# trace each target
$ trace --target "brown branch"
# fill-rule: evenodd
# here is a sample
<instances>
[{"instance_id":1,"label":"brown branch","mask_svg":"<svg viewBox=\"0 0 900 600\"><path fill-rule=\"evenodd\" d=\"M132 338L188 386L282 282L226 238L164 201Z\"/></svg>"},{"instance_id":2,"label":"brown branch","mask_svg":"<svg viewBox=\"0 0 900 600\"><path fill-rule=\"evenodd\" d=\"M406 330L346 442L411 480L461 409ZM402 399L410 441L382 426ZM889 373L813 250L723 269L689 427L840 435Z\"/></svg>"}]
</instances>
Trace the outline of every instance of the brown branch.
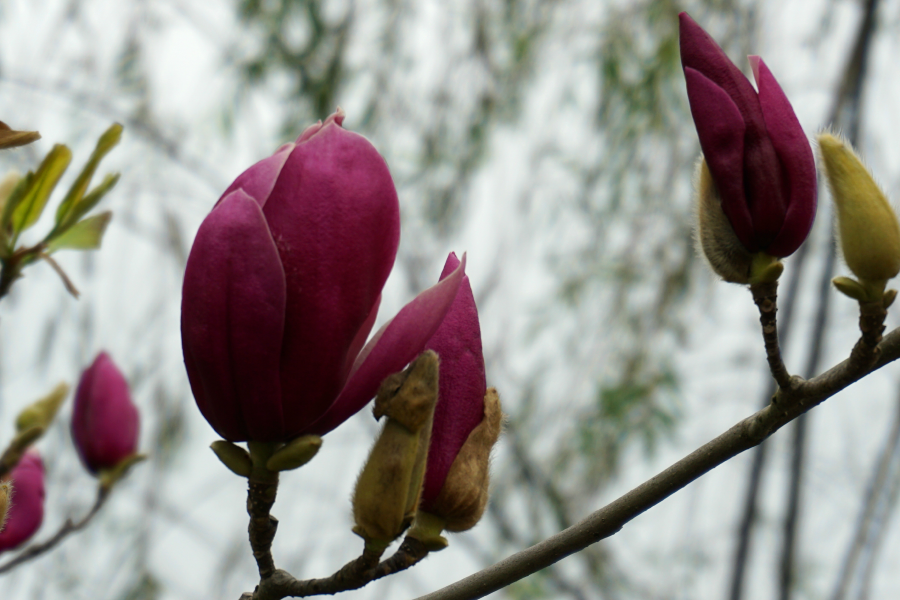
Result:
<instances>
[{"instance_id":1,"label":"brown branch","mask_svg":"<svg viewBox=\"0 0 900 600\"><path fill-rule=\"evenodd\" d=\"M31 545L14 558L0 566L0 574L5 573L24 563L36 558L54 548L70 535L85 528L103 506L109 496L109 489L98 485L98 493L93 506L86 516L75 523L69 518L53 536L43 543Z\"/></svg>"},{"instance_id":2,"label":"brown branch","mask_svg":"<svg viewBox=\"0 0 900 600\"><path fill-rule=\"evenodd\" d=\"M727 431L663 471L575 525L486 569L416 600L469 600L482 597L500 589L618 532L625 524L724 462L762 442L783 426L854 382L900 357L900 329L893 330L876 347L871 345L881 328L877 323L877 309L863 305L861 320L864 334L853 350L850 357L814 379L800 383L791 390L779 390L772 404L736 424Z\"/></svg>"},{"instance_id":3,"label":"brown branch","mask_svg":"<svg viewBox=\"0 0 900 600\"><path fill-rule=\"evenodd\" d=\"M274 503L277 491L277 478L272 482L258 482L250 480L248 492L247 509L250 519L248 530L250 543L253 555L257 562L260 578L264 580L272 576L276 570L271 552L271 545L277 530L278 520L269 513Z\"/></svg>"},{"instance_id":4,"label":"brown branch","mask_svg":"<svg viewBox=\"0 0 900 600\"><path fill-rule=\"evenodd\" d=\"M753 284L750 287L754 302L759 307L760 319L767 358L772 375L779 387L783 389L790 389L794 383L783 361L779 345L776 317L777 305L777 281L765 283Z\"/></svg>"},{"instance_id":5,"label":"brown branch","mask_svg":"<svg viewBox=\"0 0 900 600\"><path fill-rule=\"evenodd\" d=\"M378 562L380 555L367 549L360 557L346 565L331 576L326 578L306 580L298 580L285 571L277 569L269 576L262 579L254 592L242 594L241 600L280 600L287 597L304 597L316 595L332 595L340 592L358 589L377 579L405 570L421 561L429 552L420 541L407 537L395 554L385 561Z\"/></svg>"}]
</instances>

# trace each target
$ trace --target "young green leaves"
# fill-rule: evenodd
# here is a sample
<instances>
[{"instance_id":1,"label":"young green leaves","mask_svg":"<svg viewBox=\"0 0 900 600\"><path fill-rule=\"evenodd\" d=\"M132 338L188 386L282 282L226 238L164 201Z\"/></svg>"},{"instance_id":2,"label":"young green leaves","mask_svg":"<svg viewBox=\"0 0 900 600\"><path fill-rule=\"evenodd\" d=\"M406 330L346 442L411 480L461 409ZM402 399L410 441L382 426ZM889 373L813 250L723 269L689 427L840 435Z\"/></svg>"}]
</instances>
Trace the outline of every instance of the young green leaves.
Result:
<instances>
[{"instance_id":1,"label":"young green leaves","mask_svg":"<svg viewBox=\"0 0 900 600\"><path fill-rule=\"evenodd\" d=\"M90 158L75 180L57 209L53 228L39 243L28 247L17 247L20 235L35 224L44 212L51 194L71 162L72 154L68 147L57 144L52 148L36 171L20 176L11 173L0 185L0 264L2 268L0 279L0 296L4 295L26 265L42 257L59 270L49 255L58 250L67 248L85 250L98 248L112 213L106 212L83 219L118 181L118 174L107 175L101 183L90 190L88 188L101 160L121 140L122 126L114 123L100 138Z\"/></svg>"}]
</instances>

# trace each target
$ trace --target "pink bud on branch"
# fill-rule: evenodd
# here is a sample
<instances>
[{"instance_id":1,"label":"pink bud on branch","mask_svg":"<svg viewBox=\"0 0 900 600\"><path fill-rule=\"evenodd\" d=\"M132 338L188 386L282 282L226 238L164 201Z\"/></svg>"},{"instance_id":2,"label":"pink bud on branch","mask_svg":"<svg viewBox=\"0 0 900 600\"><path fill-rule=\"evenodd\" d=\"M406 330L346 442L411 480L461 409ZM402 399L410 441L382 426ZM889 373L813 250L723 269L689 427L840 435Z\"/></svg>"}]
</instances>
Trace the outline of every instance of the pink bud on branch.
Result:
<instances>
[{"instance_id":1,"label":"pink bud on branch","mask_svg":"<svg viewBox=\"0 0 900 600\"><path fill-rule=\"evenodd\" d=\"M16 548L32 537L42 523L44 511L44 466L37 451L28 451L9 475L9 482L13 485L6 525L0 534L0 552Z\"/></svg>"},{"instance_id":2,"label":"pink bud on branch","mask_svg":"<svg viewBox=\"0 0 900 600\"><path fill-rule=\"evenodd\" d=\"M399 203L386 162L365 138L342 128L343 114L340 110L237 177L201 225L187 262L182 297L182 342L187 372L198 407L212 427L228 441L284 442L305 434L325 435L361 409L372 398L385 377L400 370L421 352L449 309L465 270L463 265L447 279L417 296L363 347L377 317L381 291L393 265L399 241Z\"/></svg>"},{"instance_id":3,"label":"pink bud on branch","mask_svg":"<svg viewBox=\"0 0 900 600\"><path fill-rule=\"evenodd\" d=\"M106 352L101 352L89 368L84 371L77 389L74 402L72 424L72 433L76 448L85 467L94 474L114 468L124 460L135 455L138 444L140 421L138 410L132 401L127 381Z\"/></svg>"},{"instance_id":4,"label":"pink bud on branch","mask_svg":"<svg viewBox=\"0 0 900 600\"><path fill-rule=\"evenodd\" d=\"M721 207L737 238L749 253L763 252L773 257L785 257L797 250L809 233L815 216L817 199L815 163L810 145L787 98L764 62L757 56L749 57L758 92L710 36L685 13L680 13L680 45L689 101L704 157L720 200Z\"/></svg>"}]
</instances>

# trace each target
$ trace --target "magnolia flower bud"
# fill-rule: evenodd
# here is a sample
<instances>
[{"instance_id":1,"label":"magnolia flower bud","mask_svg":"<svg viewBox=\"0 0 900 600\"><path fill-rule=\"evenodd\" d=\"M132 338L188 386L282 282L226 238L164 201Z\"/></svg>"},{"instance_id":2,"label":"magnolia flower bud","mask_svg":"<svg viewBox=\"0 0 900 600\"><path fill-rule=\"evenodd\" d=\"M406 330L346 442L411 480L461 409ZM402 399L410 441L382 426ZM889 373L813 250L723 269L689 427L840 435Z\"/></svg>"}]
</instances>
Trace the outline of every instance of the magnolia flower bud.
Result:
<instances>
[{"instance_id":1,"label":"magnolia flower bud","mask_svg":"<svg viewBox=\"0 0 900 600\"><path fill-rule=\"evenodd\" d=\"M106 352L101 352L89 368L83 373L75 395L72 422L72 435L81 460L87 469L95 475L104 470L110 470L136 453L139 433L139 413L132 401L127 381Z\"/></svg>"},{"instance_id":2,"label":"magnolia flower bud","mask_svg":"<svg viewBox=\"0 0 900 600\"><path fill-rule=\"evenodd\" d=\"M423 429L430 429L438 391L438 357L434 352L425 351L406 371L387 377L377 395L373 412L376 417L386 416L387 420L358 479L352 500L355 525L353 531L365 539L367 546L381 551L404 531L412 520L421 490L425 461L427 457L427 435L423 435Z\"/></svg>"},{"instance_id":3,"label":"magnolia flower bud","mask_svg":"<svg viewBox=\"0 0 900 600\"><path fill-rule=\"evenodd\" d=\"M705 161L701 168L698 187L699 243L715 272L728 281L750 283L777 278L781 269L771 257L782 258L794 253L807 237L815 217L817 189L814 158L809 143L785 94L763 61L757 55L749 58L758 90L754 89L738 67L733 64L713 39L685 13L680 13L680 48L690 106ZM765 254L755 269L748 264L748 255Z\"/></svg>"},{"instance_id":4,"label":"magnolia flower bud","mask_svg":"<svg viewBox=\"0 0 900 600\"><path fill-rule=\"evenodd\" d=\"M900 227L895 213L884 194L848 143L830 134L825 133L818 136L819 147L826 176L836 206L841 249L847 266L858 277L863 288L871 287L876 296L869 299L877 301L878 287L882 291L887 280L896 276L900 270Z\"/></svg>"},{"instance_id":5,"label":"magnolia flower bud","mask_svg":"<svg viewBox=\"0 0 900 600\"><path fill-rule=\"evenodd\" d=\"M186 264L182 302L182 347L191 388L199 408L212 427L226 440L285 443L305 434L325 435L367 405L386 376L401 370L420 353L441 322L456 293L465 268L416 297L365 344L377 316L382 289L394 263L399 240L399 203L387 164L367 139L342 127L344 116L341 110L303 132L294 143L283 145L275 154L251 166L232 183L200 227Z\"/></svg>"},{"instance_id":6,"label":"magnolia flower bud","mask_svg":"<svg viewBox=\"0 0 900 600\"><path fill-rule=\"evenodd\" d=\"M0 534L0 552L18 547L33 536L42 523L44 512L44 468L39 454L33 450L26 453L9 475L8 481L11 485L12 493L8 498L10 505L8 510L6 526Z\"/></svg>"}]
</instances>

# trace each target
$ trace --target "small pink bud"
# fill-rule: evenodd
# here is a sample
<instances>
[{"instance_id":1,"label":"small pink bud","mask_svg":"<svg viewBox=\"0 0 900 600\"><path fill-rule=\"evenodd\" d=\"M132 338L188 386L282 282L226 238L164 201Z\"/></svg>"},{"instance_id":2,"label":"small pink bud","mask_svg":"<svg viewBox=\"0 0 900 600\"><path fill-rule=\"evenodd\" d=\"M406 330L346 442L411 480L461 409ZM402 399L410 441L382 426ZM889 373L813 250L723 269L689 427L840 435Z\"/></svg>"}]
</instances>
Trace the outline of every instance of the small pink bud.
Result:
<instances>
[{"instance_id":1,"label":"small pink bud","mask_svg":"<svg viewBox=\"0 0 900 600\"><path fill-rule=\"evenodd\" d=\"M72 423L72 435L81 460L87 469L95 474L102 470L110 469L137 451L139 431L139 413L132 401L127 381L106 352L101 352L90 367L83 372L75 396Z\"/></svg>"},{"instance_id":2,"label":"small pink bud","mask_svg":"<svg viewBox=\"0 0 900 600\"><path fill-rule=\"evenodd\" d=\"M42 461L38 453L32 449L24 455L10 474L8 481L12 483L11 503L5 528L0 533L0 552L16 548L32 537L43 521L45 492L44 485L44 469Z\"/></svg>"}]
</instances>

